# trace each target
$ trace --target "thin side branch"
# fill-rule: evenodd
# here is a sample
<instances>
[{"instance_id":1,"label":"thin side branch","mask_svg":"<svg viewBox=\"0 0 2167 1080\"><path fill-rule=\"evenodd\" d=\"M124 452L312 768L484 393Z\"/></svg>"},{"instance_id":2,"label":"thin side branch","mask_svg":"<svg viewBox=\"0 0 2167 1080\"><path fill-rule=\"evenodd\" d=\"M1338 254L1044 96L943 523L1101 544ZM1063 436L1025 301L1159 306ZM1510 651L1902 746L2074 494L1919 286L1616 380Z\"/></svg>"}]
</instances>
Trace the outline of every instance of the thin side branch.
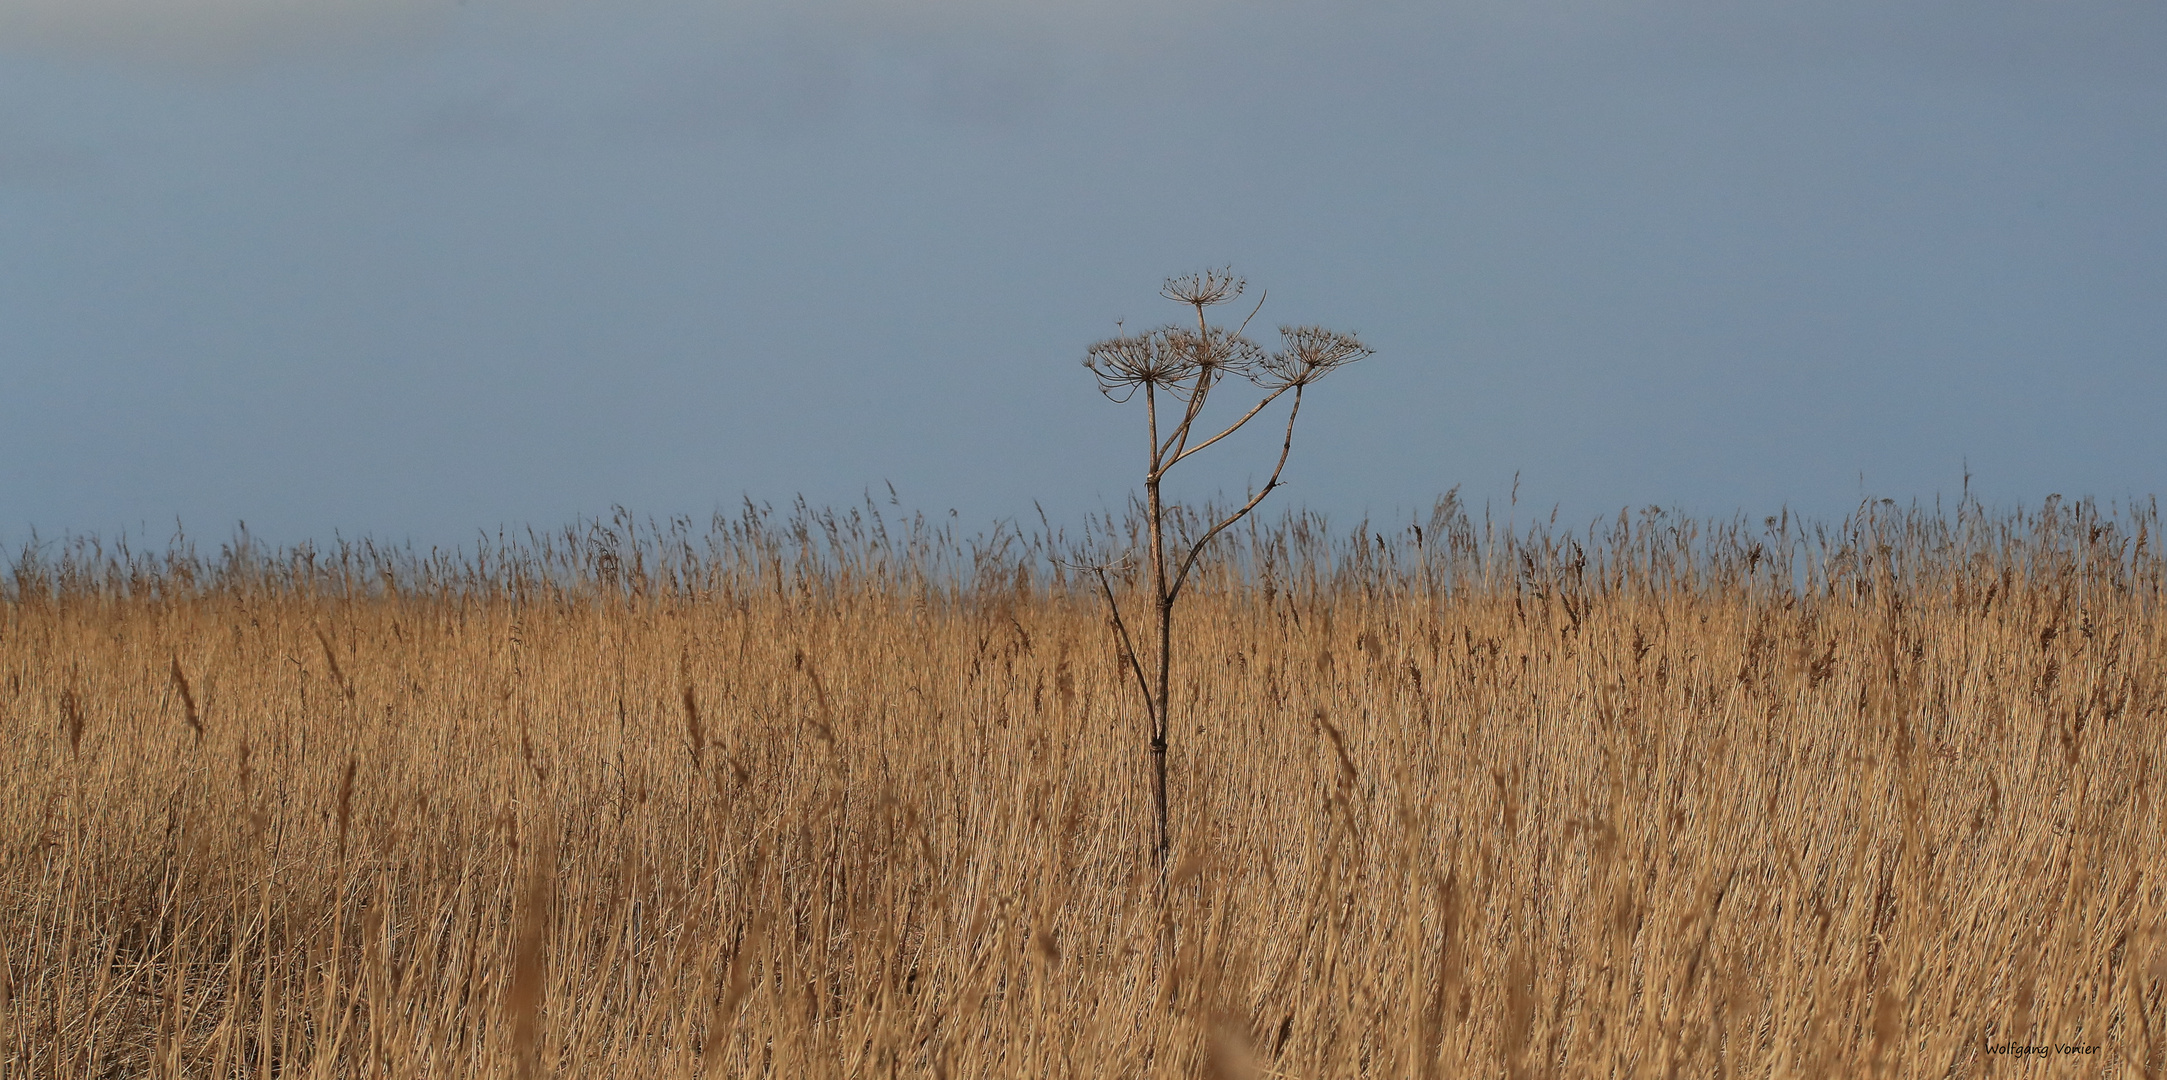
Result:
<instances>
[{"instance_id":1,"label":"thin side branch","mask_svg":"<svg viewBox=\"0 0 2167 1080\"><path fill-rule=\"evenodd\" d=\"M1158 718L1147 680L1122 617L1103 565L1094 565L1089 567L1096 575L1108 604L1123 656L1137 680L1155 731L1158 729Z\"/></svg>"},{"instance_id":2,"label":"thin side branch","mask_svg":"<svg viewBox=\"0 0 2167 1080\"><path fill-rule=\"evenodd\" d=\"M1191 394L1186 413L1179 427L1169 438L1173 461L1179 460L1194 422L1200 414L1214 381L1213 366L1208 362L1211 349L1210 329L1204 311L1204 303L1195 303L1198 326L1198 334L1195 345L1197 357L1196 384ZM1162 461L1166 461L1166 449L1162 447L1160 455Z\"/></svg>"},{"instance_id":3,"label":"thin side branch","mask_svg":"<svg viewBox=\"0 0 2167 1080\"><path fill-rule=\"evenodd\" d=\"M1291 450L1291 440L1301 401L1302 384L1295 384L1295 395L1290 412L1280 457L1271 476L1259 491L1239 510L1214 526L1192 546L1175 576L1168 595L1169 604L1179 595L1188 575L1212 539L1251 513L1276 487Z\"/></svg>"},{"instance_id":4,"label":"thin side branch","mask_svg":"<svg viewBox=\"0 0 2167 1080\"><path fill-rule=\"evenodd\" d=\"M1238 332L1230 334L1210 329L1199 308L1198 330L1194 342L1193 383L1189 389L1188 406L1182 421L1160 445L1161 461L1178 461L1182 456L1195 422L1200 418L1210 391L1231 372L1252 376L1268 363L1268 359Z\"/></svg>"},{"instance_id":5,"label":"thin side branch","mask_svg":"<svg viewBox=\"0 0 2167 1080\"><path fill-rule=\"evenodd\" d=\"M1246 328L1260 310L1268 296L1268 290L1261 290L1258 302L1253 308L1251 313L1244 319L1234 334L1238 337L1245 333Z\"/></svg>"},{"instance_id":6,"label":"thin side branch","mask_svg":"<svg viewBox=\"0 0 2167 1080\"><path fill-rule=\"evenodd\" d=\"M1164 462L1164 467L1160 468L1160 474L1184 456L1183 447L1193 424L1200 414L1204 403L1214 381L1212 374L1208 368L1199 372L1196 384L1189 395L1188 405L1183 419L1158 448L1160 461Z\"/></svg>"},{"instance_id":7,"label":"thin side branch","mask_svg":"<svg viewBox=\"0 0 2167 1080\"><path fill-rule=\"evenodd\" d=\"M1289 388L1283 385L1269 394L1250 410L1226 429L1194 447L1188 448L1166 464L1167 468L1193 454L1201 451L1238 430Z\"/></svg>"}]
</instances>

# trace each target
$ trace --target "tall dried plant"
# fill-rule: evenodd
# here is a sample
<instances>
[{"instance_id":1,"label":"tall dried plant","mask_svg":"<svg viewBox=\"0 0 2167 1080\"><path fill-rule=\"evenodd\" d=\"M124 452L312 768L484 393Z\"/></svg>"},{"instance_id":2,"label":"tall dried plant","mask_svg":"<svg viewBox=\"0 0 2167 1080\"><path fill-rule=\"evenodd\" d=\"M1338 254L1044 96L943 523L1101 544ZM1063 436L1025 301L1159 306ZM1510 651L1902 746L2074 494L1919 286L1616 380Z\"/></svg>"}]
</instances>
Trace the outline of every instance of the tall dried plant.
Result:
<instances>
[{"instance_id":1,"label":"tall dried plant","mask_svg":"<svg viewBox=\"0 0 2167 1080\"><path fill-rule=\"evenodd\" d=\"M1148 461L1144 479L1147 528L1153 663L1147 669L1124 622L1103 561L1093 564L1127 668L1133 674L1146 708L1155 854L1163 869L1171 849L1167 801L1167 761L1175 605L1199 560L1216 536L1252 513L1278 485L1289 455L1294 428L1306 388L1338 368L1373 354L1355 336L1312 325L1280 326L1281 349L1267 352L1244 335L1248 324L1262 308L1263 298L1234 330L1211 325L1206 310L1240 297L1247 284L1228 267L1166 279L1159 295L1192 309L1195 326L1172 324L1139 334L1116 336L1091 345L1082 363L1096 376L1102 395L1126 405L1141 391L1147 419ZM1247 500L1193 537L1182 537L1170 547L1163 484L1173 467L1235 433L1290 391L1291 398L1281 450L1270 477ZM1260 400L1215 434L1190 445L1213 389L1230 377L1242 378L1263 392ZM1162 395L1181 407L1180 419L1162 432L1159 410Z\"/></svg>"}]
</instances>

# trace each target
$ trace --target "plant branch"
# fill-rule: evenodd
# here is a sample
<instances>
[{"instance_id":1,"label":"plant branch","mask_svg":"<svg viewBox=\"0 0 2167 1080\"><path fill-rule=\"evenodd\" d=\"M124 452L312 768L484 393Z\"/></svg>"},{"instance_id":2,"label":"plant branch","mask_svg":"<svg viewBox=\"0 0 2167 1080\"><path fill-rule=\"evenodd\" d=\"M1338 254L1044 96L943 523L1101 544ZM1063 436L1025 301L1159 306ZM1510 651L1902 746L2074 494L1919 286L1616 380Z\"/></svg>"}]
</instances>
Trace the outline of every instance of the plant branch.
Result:
<instances>
[{"instance_id":1,"label":"plant branch","mask_svg":"<svg viewBox=\"0 0 2167 1080\"><path fill-rule=\"evenodd\" d=\"M1211 540L1223 531L1250 514L1277 485L1291 449L1291 440L1301 401L1303 385L1295 383L1295 395L1290 412L1281 454L1270 477L1262 488L1238 511L1216 524L1193 545L1178 570L1168 594L1169 605L1179 595L1190 572Z\"/></svg>"},{"instance_id":2,"label":"plant branch","mask_svg":"<svg viewBox=\"0 0 2167 1080\"><path fill-rule=\"evenodd\" d=\"M1192 425L1200 414L1213 383L1213 368L1208 362L1211 349L1210 330L1203 303L1195 303L1198 329L1195 345L1197 367L1196 382L1190 394L1183 420L1159 449L1162 461L1170 451L1178 461Z\"/></svg>"},{"instance_id":3,"label":"plant branch","mask_svg":"<svg viewBox=\"0 0 2167 1080\"><path fill-rule=\"evenodd\" d=\"M1197 446L1188 448L1166 463L1166 467L1170 468L1188 456L1201 451L1238 430L1289 388L1283 385L1269 394L1238 420L1221 432Z\"/></svg>"},{"instance_id":4,"label":"plant branch","mask_svg":"<svg viewBox=\"0 0 2167 1080\"><path fill-rule=\"evenodd\" d=\"M1120 647L1129 667L1135 675L1147 706L1147 711L1155 732L1159 729L1155 705L1146 677L1120 613L1117 601L1108 581L1104 565L1094 565L1090 567L1096 574L1109 607Z\"/></svg>"},{"instance_id":5,"label":"plant branch","mask_svg":"<svg viewBox=\"0 0 2167 1080\"><path fill-rule=\"evenodd\" d=\"M1259 300L1253 308L1251 313L1244 319L1235 333L1237 337L1245 333L1246 328L1260 310L1268 296L1268 290L1260 290Z\"/></svg>"},{"instance_id":6,"label":"plant branch","mask_svg":"<svg viewBox=\"0 0 2167 1080\"><path fill-rule=\"evenodd\" d=\"M1158 446L1159 460L1170 466L1174 461L1178 461L1190 429L1200 413L1213 381L1210 369L1204 368L1198 372L1196 384L1191 388L1185 413L1181 421Z\"/></svg>"},{"instance_id":7,"label":"plant branch","mask_svg":"<svg viewBox=\"0 0 2167 1080\"><path fill-rule=\"evenodd\" d=\"M1190 396L1189 407L1180 425L1161 448L1162 459L1169 450L1173 456L1167 467L1187 456L1186 441L1194 422L1200 418L1205 400L1216 381L1211 365L1203 363L1211 346L1210 330L1201 305L1197 305L1198 329L1197 345L1199 366L1198 381ZM1268 298L1268 290L1261 292L1257 303L1231 336L1234 341L1240 341L1248 326Z\"/></svg>"},{"instance_id":8,"label":"plant branch","mask_svg":"<svg viewBox=\"0 0 2167 1080\"><path fill-rule=\"evenodd\" d=\"M1170 437L1173 447L1174 460L1178 461L1194 421L1200 414L1213 383L1213 368L1208 361L1211 350L1210 330L1202 302L1195 305L1198 329L1195 347L1198 372L1184 419L1174 434Z\"/></svg>"}]
</instances>

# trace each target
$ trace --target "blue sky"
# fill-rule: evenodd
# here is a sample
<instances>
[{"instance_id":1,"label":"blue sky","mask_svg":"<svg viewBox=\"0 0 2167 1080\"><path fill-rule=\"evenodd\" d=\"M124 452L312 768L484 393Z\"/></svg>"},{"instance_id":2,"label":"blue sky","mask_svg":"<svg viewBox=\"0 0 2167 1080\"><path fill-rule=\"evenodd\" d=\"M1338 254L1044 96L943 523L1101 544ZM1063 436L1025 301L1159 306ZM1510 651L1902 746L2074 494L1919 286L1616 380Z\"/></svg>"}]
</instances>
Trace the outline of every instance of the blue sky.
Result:
<instances>
[{"instance_id":1,"label":"blue sky","mask_svg":"<svg viewBox=\"0 0 2167 1080\"><path fill-rule=\"evenodd\" d=\"M2149 498L2167 473L2167 7L2152 2L1552 0L1513 3L897 0L0 0L0 535L226 533L238 520L275 542L343 534L453 545L499 525L552 527L620 505L657 518L759 500L845 503L892 481L905 505L980 523L1047 510L1061 521L1125 500L1141 473L1141 416L1103 401L1078 361L1091 340L1178 315L1155 291L1165 275L1228 263L1270 294L1258 326L1310 321L1357 331L1379 351L1309 397L1281 499L1344 518L1406 516L1455 487L1576 520L1655 503L1698 514L1843 513L1863 497L1954 498L1967 463L1988 502ZM1236 493L1268 472L1271 432L1184 465L1182 494Z\"/></svg>"}]
</instances>

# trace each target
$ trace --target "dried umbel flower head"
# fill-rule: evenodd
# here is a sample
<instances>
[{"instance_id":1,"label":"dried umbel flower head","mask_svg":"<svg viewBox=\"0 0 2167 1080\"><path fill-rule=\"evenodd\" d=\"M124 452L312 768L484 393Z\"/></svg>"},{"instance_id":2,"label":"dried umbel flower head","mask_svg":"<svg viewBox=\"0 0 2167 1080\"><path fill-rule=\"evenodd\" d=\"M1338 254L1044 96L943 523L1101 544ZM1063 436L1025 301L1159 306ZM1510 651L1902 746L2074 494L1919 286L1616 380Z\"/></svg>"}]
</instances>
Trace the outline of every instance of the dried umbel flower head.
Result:
<instances>
[{"instance_id":1,"label":"dried umbel flower head","mask_svg":"<svg viewBox=\"0 0 2167 1080\"><path fill-rule=\"evenodd\" d=\"M1284 343L1281 349L1261 358L1251 378L1261 386L1270 389L1305 386L1333 370L1372 355L1374 350L1361 343L1354 335L1311 326L1281 326L1280 331Z\"/></svg>"},{"instance_id":2,"label":"dried umbel flower head","mask_svg":"<svg viewBox=\"0 0 2167 1080\"><path fill-rule=\"evenodd\" d=\"M1170 326L1140 334L1106 339L1090 346L1083 362L1098 378L1102 392L1123 401L1136 386L1149 385L1185 397L1201 376L1205 384L1229 373L1251 378L1267 357L1262 348L1238 333L1211 326L1204 331Z\"/></svg>"},{"instance_id":3,"label":"dried umbel flower head","mask_svg":"<svg viewBox=\"0 0 2167 1080\"><path fill-rule=\"evenodd\" d=\"M1083 364L1097 377L1102 393L1123 400L1139 385L1164 386L1185 380L1196 371L1192 350L1178 348L1163 329L1142 334L1118 336L1094 343L1088 348Z\"/></svg>"},{"instance_id":4,"label":"dried umbel flower head","mask_svg":"<svg viewBox=\"0 0 2167 1080\"><path fill-rule=\"evenodd\" d=\"M1160 294L1168 299L1200 308L1224 302L1240 295L1246 285L1245 279L1235 276L1230 267L1209 270L1166 279Z\"/></svg>"},{"instance_id":5,"label":"dried umbel flower head","mask_svg":"<svg viewBox=\"0 0 2167 1080\"><path fill-rule=\"evenodd\" d=\"M1202 334L1188 329L1170 327L1165 331L1176 346L1186 348L1195 358L1198 368L1216 375L1228 373L1249 376L1265 358L1264 350L1238 331L1230 331L1217 327L1210 327Z\"/></svg>"}]
</instances>

